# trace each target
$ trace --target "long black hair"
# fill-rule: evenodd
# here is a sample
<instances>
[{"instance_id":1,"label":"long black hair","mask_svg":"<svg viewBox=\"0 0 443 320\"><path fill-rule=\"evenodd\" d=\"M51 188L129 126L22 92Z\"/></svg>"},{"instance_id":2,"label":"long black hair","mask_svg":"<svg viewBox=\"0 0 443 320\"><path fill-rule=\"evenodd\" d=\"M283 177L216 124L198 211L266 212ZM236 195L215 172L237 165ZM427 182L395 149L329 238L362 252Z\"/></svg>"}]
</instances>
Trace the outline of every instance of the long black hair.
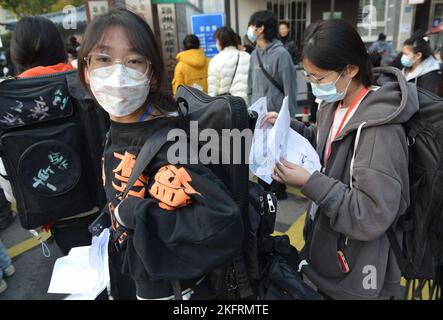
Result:
<instances>
[{"instance_id":1,"label":"long black hair","mask_svg":"<svg viewBox=\"0 0 443 320\"><path fill-rule=\"evenodd\" d=\"M366 48L358 32L350 24L343 20L334 20L319 21L308 27L303 47L303 58L307 58L316 66L322 69L340 72L344 70L347 65L354 65L359 67L359 71L357 75L358 80L365 86L370 86L372 82L372 65Z\"/></svg>"},{"instance_id":2,"label":"long black hair","mask_svg":"<svg viewBox=\"0 0 443 320\"><path fill-rule=\"evenodd\" d=\"M18 21L13 32L11 42L11 57L13 62L20 72L39 66L49 66L61 63L66 63L67 59L67 55L62 37L54 23L48 19L38 16L32 17L24 17Z\"/></svg>"},{"instance_id":3,"label":"long black hair","mask_svg":"<svg viewBox=\"0 0 443 320\"><path fill-rule=\"evenodd\" d=\"M431 56L433 53L429 43L424 37L424 33L421 29L417 31L411 36L412 37L403 42L404 46L411 46L414 53L414 54L421 53L422 55L421 59L424 60Z\"/></svg>"},{"instance_id":4,"label":"long black hair","mask_svg":"<svg viewBox=\"0 0 443 320\"><path fill-rule=\"evenodd\" d=\"M140 54L148 58L150 62L153 71L150 86L151 86L149 97L157 103L159 108L166 112L177 110L177 106L169 91L166 86L165 77L166 72L160 47L152 30L145 20L138 15L124 8L113 8L107 13L94 18L93 22L89 25L85 34L78 56L78 68L80 80L93 96L87 83L85 77L86 63L85 59L94 48L105 36L110 27L119 26L125 31L129 41L133 48Z\"/></svg>"}]
</instances>

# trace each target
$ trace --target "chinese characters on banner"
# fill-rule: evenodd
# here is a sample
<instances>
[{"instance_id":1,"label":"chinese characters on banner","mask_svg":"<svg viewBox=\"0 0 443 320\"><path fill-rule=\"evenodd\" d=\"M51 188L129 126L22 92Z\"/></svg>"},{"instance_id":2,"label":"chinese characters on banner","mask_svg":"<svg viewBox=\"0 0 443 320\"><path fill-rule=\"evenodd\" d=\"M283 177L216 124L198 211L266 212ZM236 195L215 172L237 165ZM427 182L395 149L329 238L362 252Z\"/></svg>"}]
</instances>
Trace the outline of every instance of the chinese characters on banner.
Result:
<instances>
[{"instance_id":1,"label":"chinese characters on banner","mask_svg":"<svg viewBox=\"0 0 443 320\"><path fill-rule=\"evenodd\" d=\"M169 83L173 81L172 80L176 63L176 56L178 52L178 47L177 30L176 23L175 4L157 4L159 20L161 37L163 50L163 54L165 62L167 73L167 80Z\"/></svg>"},{"instance_id":2,"label":"chinese characters on banner","mask_svg":"<svg viewBox=\"0 0 443 320\"><path fill-rule=\"evenodd\" d=\"M107 13L109 9L109 1L107 0L86 0L86 6L87 16L88 22L90 22L96 17L103 14Z\"/></svg>"},{"instance_id":3,"label":"chinese characters on banner","mask_svg":"<svg viewBox=\"0 0 443 320\"><path fill-rule=\"evenodd\" d=\"M152 17L151 0L125 0L126 7L130 10L138 14L146 20L151 27L152 27Z\"/></svg>"},{"instance_id":4,"label":"chinese characters on banner","mask_svg":"<svg viewBox=\"0 0 443 320\"><path fill-rule=\"evenodd\" d=\"M199 38L201 47L205 49L205 55L210 58L214 56L219 52L216 46L215 31L220 27L224 26L224 13L214 13L212 14L193 15L191 18L192 32Z\"/></svg>"}]
</instances>

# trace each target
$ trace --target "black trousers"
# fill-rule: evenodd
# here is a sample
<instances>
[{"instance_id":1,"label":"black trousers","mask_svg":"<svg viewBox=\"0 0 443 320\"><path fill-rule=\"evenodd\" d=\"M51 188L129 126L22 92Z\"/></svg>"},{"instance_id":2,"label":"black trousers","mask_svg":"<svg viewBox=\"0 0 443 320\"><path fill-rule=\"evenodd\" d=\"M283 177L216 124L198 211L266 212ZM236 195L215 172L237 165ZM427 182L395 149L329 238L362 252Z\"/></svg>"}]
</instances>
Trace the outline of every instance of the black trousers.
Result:
<instances>
[{"instance_id":1,"label":"black trousers","mask_svg":"<svg viewBox=\"0 0 443 320\"><path fill-rule=\"evenodd\" d=\"M134 280L127 274L122 274L122 269L125 251L117 251L113 248L111 242L109 245L109 267L111 287L111 293L112 297L116 300L136 300L136 289Z\"/></svg>"}]
</instances>

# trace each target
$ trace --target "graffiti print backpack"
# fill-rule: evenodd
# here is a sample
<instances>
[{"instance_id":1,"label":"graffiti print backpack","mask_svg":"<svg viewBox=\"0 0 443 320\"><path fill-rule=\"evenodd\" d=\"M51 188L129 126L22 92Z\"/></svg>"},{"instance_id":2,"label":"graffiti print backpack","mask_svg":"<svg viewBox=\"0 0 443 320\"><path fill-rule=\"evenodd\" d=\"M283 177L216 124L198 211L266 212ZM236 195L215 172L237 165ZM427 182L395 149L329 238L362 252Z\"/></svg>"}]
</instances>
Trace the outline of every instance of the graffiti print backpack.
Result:
<instances>
[{"instance_id":1,"label":"graffiti print backpack","mask_svg":"<svg viewBox=\"0 0 443 320\"><path fill-rule=\"evenodd\" d=\"M10 181L17 204L17 208L21 224L27 230L90 210L95 206L102 207L106 201L101 179L101 160L106 133L109 123L107 116L87 95L80 83L75 70L44 76L25 78L9 78L0 80L0 156L4 164L7 174L4 178Z\"/></svg>"}]
</instances>

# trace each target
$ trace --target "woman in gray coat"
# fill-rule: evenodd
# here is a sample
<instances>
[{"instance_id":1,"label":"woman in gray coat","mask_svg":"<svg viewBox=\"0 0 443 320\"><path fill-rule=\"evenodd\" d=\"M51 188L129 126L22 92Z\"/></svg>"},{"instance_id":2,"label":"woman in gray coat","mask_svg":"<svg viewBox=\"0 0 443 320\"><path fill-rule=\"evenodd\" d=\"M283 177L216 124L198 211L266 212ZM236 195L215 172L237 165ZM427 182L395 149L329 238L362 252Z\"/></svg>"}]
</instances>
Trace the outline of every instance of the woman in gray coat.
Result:
<instances>
[{"instance_id":1,"label":"woman in gray coat","mask_svg":"<svg viewBox=\"0 0 443 320\"><path fill-rule=\"evenodd\" d=\"M302 168L283 159L275 168L273 179L289 185L302 186L301 190L311 201L308 211L304 233L306 244L301 253L303 261L300 265L303 271L326 297L334 299L387 299L400 294L400 283L401 273L390 245L386 232L392 224L399 240L402 234L396 227L397 219L405 212L409 203L408 152L405 130L402 125L418 110L418 101L415 87L407 82L399 70L391 68L379 68L372 72L368 53L357 31L349 24L341 20L328 20L316 24L306 38L303 53L303 62L306 78L312 84L314 96L322 100L317 116L318 122L317 128L308 127L294 119L290 125L314 144L321 159L322 169L311 174ZM274 124L277 114L269 113L264 120Z\"/></svg>"}]
</instances>

